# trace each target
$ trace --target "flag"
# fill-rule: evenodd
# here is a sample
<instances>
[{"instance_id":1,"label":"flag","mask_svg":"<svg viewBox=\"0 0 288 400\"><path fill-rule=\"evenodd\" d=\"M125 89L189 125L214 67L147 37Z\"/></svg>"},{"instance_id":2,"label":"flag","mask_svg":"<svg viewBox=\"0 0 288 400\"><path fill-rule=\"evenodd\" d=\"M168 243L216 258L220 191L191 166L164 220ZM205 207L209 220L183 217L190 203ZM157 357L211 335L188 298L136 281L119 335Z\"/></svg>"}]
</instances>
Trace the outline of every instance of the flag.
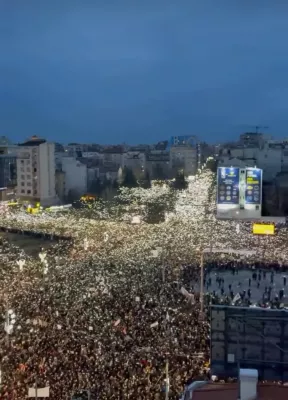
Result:
<instances>
[{"instance_id":1,"label":"flag","mask_svg":"<svg viewBox=\"0 0 288 400\"><path fill-rule=\"evenodd\" d=\"M180 292L187 298L188 302L192 303L190 304L195 304L195 301L194 294L189 293L184 287L181 287Z\"/></svg>"},{"instance_id":2,"label":"flag","mask_svg":"<svg viewBox=\"0 0 288 400\"><path fill-rule=\"evenodd\" d=\"M241 297L239 293L237 293L234 297L232 301L232 305L234 305L237 301L241 299Z\"/></svg>"},{"instance_id":3,"label":"flag","mask_svg":"<svg viewBox=\"0 0 288 400\"><path fill-rule=\"evenodd\" d=\"M159 325L158 321L155 322L150 325L151 328L157 327Z\"/></svg>"}]
</instances>

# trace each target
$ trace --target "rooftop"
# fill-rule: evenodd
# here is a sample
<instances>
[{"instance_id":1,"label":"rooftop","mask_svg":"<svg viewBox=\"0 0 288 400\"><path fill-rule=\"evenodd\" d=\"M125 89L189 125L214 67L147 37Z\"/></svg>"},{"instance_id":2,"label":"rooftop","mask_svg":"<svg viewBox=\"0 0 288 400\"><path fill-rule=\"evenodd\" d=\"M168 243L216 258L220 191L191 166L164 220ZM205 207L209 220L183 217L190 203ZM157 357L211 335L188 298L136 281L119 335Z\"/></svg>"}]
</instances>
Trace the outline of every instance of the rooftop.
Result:
<instances>
[{"instance_id":1,"label":"rooftop","mask_svg":"<svg viewBox=\"0 0 288 400\"><path fill-rule=\"evenodd\" d=\"M103 153L117 154L121 154L124 153L124 149L123 146L113 146L103 149Z\"/></svg>"},{"instance_id":2,"label":"rooftop","mask_svg":"<svg viewBox=\"0 0 288 400\"><path fill-rule=\"evenodd\" d=\"M238 383L210 383L195 390L193 394L193 400L238 400ZM288 387L271 383L267 384L258 384L258 394L256 400L281 400L288 399Z\"/></svg>"},{"instance_id":3,"label":"rooftop","mask_svg":"<svg viewBox=\"0 0 288 400\"><path fill-rule=\"evenodd\" d=\"M46 140L44 139L39 138L38 136L34 135L29 139L25 142L18 145L21 146L29 147L34 146L39 146L41 144L46 143Z\"/></svg>"}]
</instances>

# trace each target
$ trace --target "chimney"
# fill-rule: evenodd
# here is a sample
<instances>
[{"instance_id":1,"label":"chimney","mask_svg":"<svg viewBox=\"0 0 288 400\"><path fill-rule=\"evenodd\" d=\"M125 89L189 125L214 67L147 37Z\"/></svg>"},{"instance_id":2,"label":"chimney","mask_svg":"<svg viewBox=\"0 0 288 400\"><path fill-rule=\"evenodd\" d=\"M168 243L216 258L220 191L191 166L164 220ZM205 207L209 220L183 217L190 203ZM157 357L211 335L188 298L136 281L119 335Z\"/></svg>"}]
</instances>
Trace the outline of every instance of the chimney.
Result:
<instances>
[{"instance_id":1,"label":"chimney","mask_svg":"<svg viewBox=\"0 0 288 400\"><path fill-rule=\"evenodd\" d=\"M240 379L240 400L255 400L257 397L257 391L258 375L258 371L254 369L240 369L239 377Z\"/></svg>"}]
</instances>

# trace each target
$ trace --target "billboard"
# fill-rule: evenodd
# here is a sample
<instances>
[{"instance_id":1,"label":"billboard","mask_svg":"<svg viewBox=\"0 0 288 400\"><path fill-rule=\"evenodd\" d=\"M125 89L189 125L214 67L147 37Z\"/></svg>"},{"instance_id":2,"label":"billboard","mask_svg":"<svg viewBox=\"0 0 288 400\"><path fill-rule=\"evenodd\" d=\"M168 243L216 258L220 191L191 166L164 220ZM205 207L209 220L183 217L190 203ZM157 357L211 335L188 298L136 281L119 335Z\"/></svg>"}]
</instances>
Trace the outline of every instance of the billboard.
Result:
<instances>
[{"instance_id":1,"label":"billboard","mask_svg":"<svg viewBox=\"0 0 288 400\"><path fill-rule=\"evenodd\" d=\"M173 136L170 138L170 142L169 145L172 146L177 146L190 145L195 146L197 141L195 136L191 135L184 135L180 136Z\"/></svg>"},{"instance_id":2,"label":"billboard","mask_svg":"<svg viewBox=\"0 0 288 400\"><path fill-rule=\"evenodd\" d=\"M245 203L248 204L261 204L262 190L262 171L261 169L253 168L248 168L246 169L245 190Z\"/></svg>"},{"instance_id":3,"label":"billboard","mask_svg":"<svg viewBox=\"0 0 288 400\"><path fill-rule=\"evenodd\" d=\"M218 181L217 190L217 204L239 204L239 168L225 167L218 168L218 172L217 183Z\"/></svg>"},{"instance_id":4,"label":"billboard","mask_svg":"<svg viewBox=\"0 0 288 400\"><path fill-rule=\"evenodd\" d=\"M288 381L288 310L268 309L253 307L217 306L212 305L211 310L211 345L210 349L211 355L211 374L220 377L238 377L238 365L242 368L258 369L259 380Z\"/></svg>"},{"instance_id":5,"label":"billboard","mask_svg":"<svg viewBox=\"0 0 288 400\"><path fill-rule=\"evenodd\" d=\"M254 223L253 226L253 234L260 235L274 235L275 233L275 225L273 224L260 224Z\"/></svg>"}]
</instances>

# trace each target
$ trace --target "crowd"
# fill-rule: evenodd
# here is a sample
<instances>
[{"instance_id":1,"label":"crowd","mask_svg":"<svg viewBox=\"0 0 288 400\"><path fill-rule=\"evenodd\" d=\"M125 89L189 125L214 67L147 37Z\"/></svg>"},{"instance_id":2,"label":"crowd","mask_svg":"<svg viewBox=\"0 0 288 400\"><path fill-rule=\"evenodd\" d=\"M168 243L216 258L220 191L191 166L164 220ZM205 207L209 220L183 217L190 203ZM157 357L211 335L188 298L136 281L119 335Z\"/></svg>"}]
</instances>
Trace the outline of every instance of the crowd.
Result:
<instances>
[{"instance_id":1,"label":"crowd","mask_svg":"<svg viewBox=\"0 0 288 400\"><path fill-rule=\"evenodd\" d=\"M0 225L9 228L28 229L58 235L71 236L71 241L54 242L48 250L39 249L39 258L29 256L3 239L1 244L0 301L3 326L9 312L13 314L15 321L12 332L0 331L0 348L2 380L2 399L25 399L29 387L49 387L51 400L69 399L77 389L91 389L92 399L164 399L169 377L169 399L179 399L185 384L194 379L206 379L209 375L209 320L199 316L199 267L201 252L205 247L221 249L220 253L205 254L206 267L205 286L211 297L206 302L228 300L231 304L237 292L242 300L242 288L236 292L216 276L214 270L226 268L235 273L245 267L258 269L256 262L273 263L283 270L286 258L286 229L280 230L277 237L266 239L252 237L250 224L215 220L214 214L215 196L214 173L204 170L189 184L188 189L178 194L175 212L164 222L157 225L147 224L129 224L120 221L100 220L79 217L73 210L65 215L30 215L18 213L1 215ZM237 252L241 249L250 249L254 252L241 255L241 266ZM157 189L151 188L150 196L157 195ZM247 291L243 298L249 298Z\"/></svg>"}]
</instances>

